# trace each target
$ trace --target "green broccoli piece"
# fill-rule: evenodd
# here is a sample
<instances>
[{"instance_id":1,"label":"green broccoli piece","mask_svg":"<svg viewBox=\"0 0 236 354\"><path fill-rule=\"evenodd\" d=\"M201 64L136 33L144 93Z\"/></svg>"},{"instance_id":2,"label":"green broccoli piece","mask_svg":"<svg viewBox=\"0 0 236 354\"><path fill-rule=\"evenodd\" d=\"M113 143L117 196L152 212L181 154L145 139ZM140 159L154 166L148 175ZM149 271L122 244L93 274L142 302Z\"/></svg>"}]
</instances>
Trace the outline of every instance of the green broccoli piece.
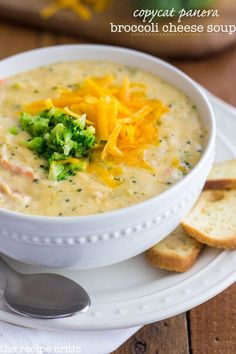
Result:
<instances>
[{"instance_id":1,"label":"green broccoli piece","mask_svg":"<svg viewBox=\"0 0 236 354\"><path fill-rule=\"evenodd\" d=\"M11 133L13 135L18 135L18 131L19 132L17 127L16 126L12 126L14 127L10 127L8 130L10 134Z\"/></svg>"},{"instance_id":2,"label":"green broccoli piece","mask_svg":"<svg viewBox=\"0 0 236 354\"><path fill-rule=\"evenodd\" d=\"M49 119L39 116L41 115L31 116L30 114L26 113L22 113L20 119L20 126L22 129L22 130L26 131L33 137L41 136L45 134L49 129Z\"/></svg>"},{"instance_id":3,"label":"green broccoli piece","mask_svg":"<svg viewBox=\"0 0 236 354\"><path fill-rule=\"evenodd\" d=\"M75 118L65 113L61 109L51 108L53 109L43 111L34 116L27 113L21 113L20 120L20 128L28 133L33 138L24 143L28 148L35 151L48 162L49 178L55 180L62 180L73 175L78 171L84 169L85 163L84 158L88 158L91 150L96 145L95 130L93 126L87 127L86 124L86 116L82 114L80 118ZM80 162L64 163L68 157L83 158Z\"/></svg>"},{"instance_id":4,"label":"green broccoli piece","mask_svg":"<svg viewBox=\"0 0 236 354\"><path fill-rule=\"evenodd\" d=\"M68 177L75 175L77 171L83 171L86 169L87 165L86 161L81 161L77 163L69 163L63 164L59 162L61 161L53 161L50 163L49 174L49 179L51 180L55 180L60 181L65 179Z\"/></svg>"},{"instance_id":5,"label":"green broccoli piece","mask_svg":"<svg viewBox=\"0 0 236 354\"><path fill-rule=\"evenodd\" d=\"M67 157L63 154L56 152L52 152L54 153L50 154L49 160L51 161L49 162L56 161L65 160L66 158Z\"/></svg>"},{"instance_id":6,"label":"green broccoli piece","mask_svg":"<svg viewBox=\"0 0 236 354\"><path fill-rule=\"evenodd\" d=\"M96 142L95 135L95 131L94 127L90 126L85 130L80 131L73 134L73 137L75 141L75 145L73 149L75 156L78 157L86 156L89 150L94 147L94 146Z\"/></svg>"},{"instance_id":7,"label":"green broccoli piece","mask_svg":"<svg viewBox=\"0 0 236 354\"><path fill-rule=\"evenodd\" d=\"M45 144L44 139L41 137L34 137L34 138L28 141L23 143L24 146L31 150L35 151L40 154L44 152Z\"/></svg>"},{"instance_id":8,"label":"green broccoli piece","mask_svg":"<svg viewBox=\"0 0 236 354\"><path fill-rule=\"evenodd\" d=\"M59 123L53 128L52 128L49 134L45 136L46 141L47 139L47 144L50 149L60 153L64 153L67 157L74 145L73 141L71 140L72 134L72 132L61 123Z\"/></svg>"}]
</instances>

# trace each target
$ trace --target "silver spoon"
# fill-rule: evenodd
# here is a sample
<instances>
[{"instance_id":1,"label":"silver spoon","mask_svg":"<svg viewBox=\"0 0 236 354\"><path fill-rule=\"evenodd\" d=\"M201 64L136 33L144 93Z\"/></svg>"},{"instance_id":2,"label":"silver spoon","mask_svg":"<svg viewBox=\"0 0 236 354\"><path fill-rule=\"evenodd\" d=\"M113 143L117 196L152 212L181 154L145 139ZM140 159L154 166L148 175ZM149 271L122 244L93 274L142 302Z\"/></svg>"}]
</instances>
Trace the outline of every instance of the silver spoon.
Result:
<instances>
[{"instance_id":1,"label":"silver spoon","mask_svg":"<svg viewBox=\"0 0 236 354\"><path fill-rule=\"evenodd\" d=\"M26 275L18 272L12 268L0 257L0 275L2 275L5 281L4 299L8 307L15 312L22 315L32 317L44 319L52 319L72 316L79 312L84 311L90 306L90 298L87 292L78 284L72 280L58 274L44 273Z\"/></svg>"}]
</instances>

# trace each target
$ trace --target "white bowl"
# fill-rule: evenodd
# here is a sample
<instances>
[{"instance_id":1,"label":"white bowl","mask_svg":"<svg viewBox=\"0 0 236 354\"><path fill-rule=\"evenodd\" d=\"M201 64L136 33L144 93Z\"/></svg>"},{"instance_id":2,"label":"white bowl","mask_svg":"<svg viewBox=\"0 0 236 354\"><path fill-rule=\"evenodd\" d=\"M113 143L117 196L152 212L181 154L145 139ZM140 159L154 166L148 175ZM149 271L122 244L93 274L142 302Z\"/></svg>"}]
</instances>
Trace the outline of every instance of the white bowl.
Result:
<instances>
[{"instance_id":1,"label":"white bowl","mask_svg":"<svg viewBox=\"0 0 236 354\"><path fill-rule=\"evenodd\" d=\"M66 45L34 50L3 60L0 64L0 78L14 75L20 72L60 61L85 60L105 60L139 68L159 76L168 81L186 93L197 107L208 134L203 154L200 160L190 173L179 182L166 191L155 197L133 206L98 215L71 217L48 217L27 215L11 211L0 209L0 232L1 238L0 251L5 254L16 259L27 263L55 267L67 267L71 266L82 269L105 266L130 258L144 251L168 235L179 223L184 216L189 212L199 195L212 165L215 145L215 125L213 111L205 95L193 81L183 73L167 63L152 56L132 50L116 47L97 45Z\"/></svg>"}]
</instances>

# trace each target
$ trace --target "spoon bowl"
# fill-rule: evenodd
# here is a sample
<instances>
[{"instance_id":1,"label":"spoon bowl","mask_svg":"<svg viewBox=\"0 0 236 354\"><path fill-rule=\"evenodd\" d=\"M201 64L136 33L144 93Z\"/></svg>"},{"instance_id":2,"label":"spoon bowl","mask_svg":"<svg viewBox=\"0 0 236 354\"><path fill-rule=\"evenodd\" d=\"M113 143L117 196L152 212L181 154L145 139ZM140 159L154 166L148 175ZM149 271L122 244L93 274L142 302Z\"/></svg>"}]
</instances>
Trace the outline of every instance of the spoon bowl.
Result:
<instances>
[{"instance_id":1,"label":"spoon bowl","mask_svg":"<svg viewBox=\"0 0 236 354\"><path fill-rule=\"evenodd\" d=\"M5 281L4 299L8 307L15 312L27 316L44 319L52 319L72 316L79 312L86 311L89 307L91 302L88 294L83 287L72 280L61 275L48 273L42 273L29 275L25 275L14 270L4 261L0 258L0 267L2 275L4 275Z\"/></svg>"}]
</instances>

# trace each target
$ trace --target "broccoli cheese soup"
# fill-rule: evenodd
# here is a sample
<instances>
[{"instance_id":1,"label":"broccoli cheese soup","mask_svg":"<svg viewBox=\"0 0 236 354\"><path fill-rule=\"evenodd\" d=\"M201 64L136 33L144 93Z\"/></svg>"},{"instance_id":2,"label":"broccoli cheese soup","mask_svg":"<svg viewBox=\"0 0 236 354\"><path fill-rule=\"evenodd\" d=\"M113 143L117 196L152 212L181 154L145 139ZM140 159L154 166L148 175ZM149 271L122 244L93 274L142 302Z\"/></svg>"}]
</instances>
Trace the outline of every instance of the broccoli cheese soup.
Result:
<instances>
[{"instance_id":1,"label":"broccoli cheese soup","mask_svg":"<svg viewBox=\"0 0 236 354\"><path fill-rule=\"evenodd\" d=\"M185 94L169 83L144 71L108 62L79 61L81 62L63 62L25 72L0 81L0 207L29 214L52 216L70 216L96 214L129 206L160 194L185 176L194 167L201 157L206 132L195 106Z\"/></svg>"}]
</instances>

